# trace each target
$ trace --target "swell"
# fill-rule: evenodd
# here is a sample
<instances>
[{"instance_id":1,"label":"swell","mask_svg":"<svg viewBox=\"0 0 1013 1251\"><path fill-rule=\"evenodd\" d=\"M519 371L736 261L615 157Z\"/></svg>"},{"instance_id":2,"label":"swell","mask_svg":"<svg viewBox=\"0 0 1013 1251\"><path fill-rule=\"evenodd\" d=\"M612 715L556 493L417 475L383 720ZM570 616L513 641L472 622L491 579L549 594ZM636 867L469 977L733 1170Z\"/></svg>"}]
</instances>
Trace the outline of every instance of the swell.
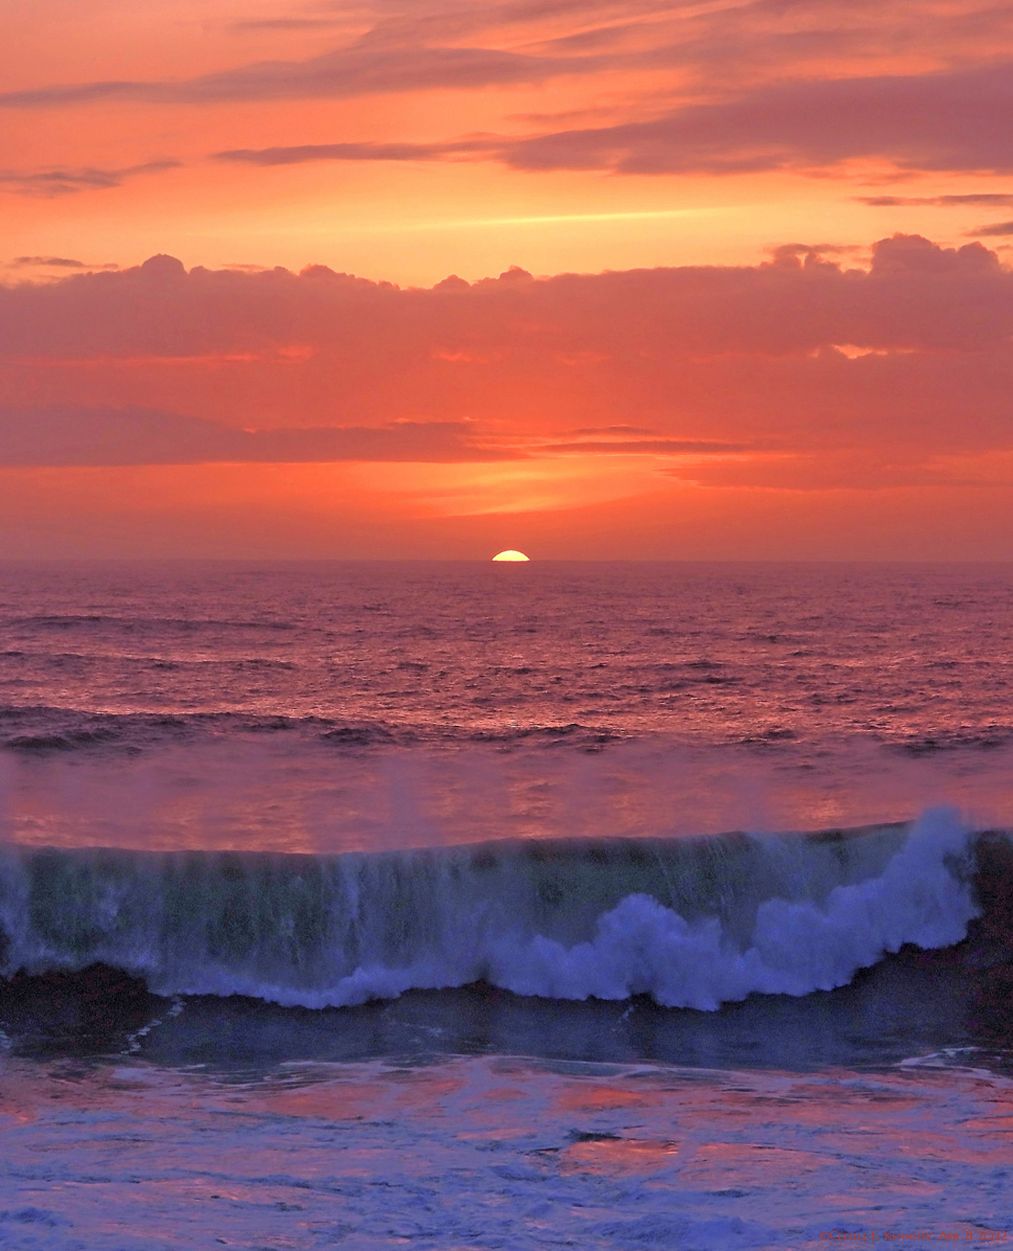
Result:
<instances>
[{"instance_id":1,"label":"swell","mask_svg":"<svg viewBox=\"0 0 1013 1251\"><path fill-rule=\"evenodd\" d=\"M947 810L936 810L909 825L764 837L739 834L697 839L514 841L391 853L310 856L279 854L4 848L0 854L0 971L6 978L107 965L141 979L157 994L245 995L284 1005L320 1008L482 982L520 994L563 999L650 997L663 1006L712 1009L755 993L802 995L847 984L857 972L909 944L928 950L960 943L983 903L999 905L993 863L987 890L974 882L984 845ZM1009 843L1003 838L987 843L1009 878Z\"/></svg>"},{"instance_id":2,"label":"swell","mask_svg":"<svg viewBox=\"0 0 1013 1251\"><path fill-rule=\"evenodd\" d=\"M90 750L116 750L130 754L176 744L239 735L262 735L283 732L300 734L340 746L367 746L402 741L393 729L380 722L344 722L325 717L219 711L181 712L96 712L52 706L0 706L0 748L14 753L31 755Z\"/></svg>"},{"instance_id":3,"label":"swell","mask_svg":"<svg viewBox=\"0 0 1013 1251\"><path fill-rule=\"evenodd\" d=\"M135 634L139 630L161 631L172 630L191 632L205 629L247 631L288 631L296 629L295 623L289 620L274 618L248 619L190 616L143 616L100 613L65 613L59 614L24 615L6 618L5 625L36 630L68 631L83 628L105 627Z\"/></svg>"},{"instance_id":4,"label":"swell","mask_svg":"<svg viewBox=\"0 0 1013 1251\"><path fill-rule=\"evenodd\" d=\"M320 715L277 714L234 711L168 712L97 712L56 706L0 704L0 749L19 755L33 756L75 752L115 752L134 754L167 746L247 735L258 736L285 733L341 751L433 741L487 744L505 750L530 745L573 748L597 753L605 744L625 737L618 731L576 723L536 725L485 730L460 729L442 726L406 726L373 718L352 720Z\"/></svg>"},{"instance_id":5,"label":"swell","mask_svg":"<svg viewBox=\"0 0 1013 1251\"><path fill-rule=\"evenodd\" d=\"M332 747L357 749L423 742L483 744L505 751L532 746L543 748L569 748L593 754L634 737L634 732L595 718L590 711L586 722L547 719L528 724L489 727L426 722L411 724L379 718L364 709L364 715L345 718L324 713L263 712L235 709L189 711L177 708L175 699L171 710L111 711L38 703L0 703L0 751L29 755L72 752L136 754L169 745L217 739L227 735L297 734ZM1003 753L1013 746L1013 725L989 721L981 725L899 736L870 730L868 739L896 753L916 758L965 752ZM115 657L115 665L162 671L223 669L236 677L291 671L295 662L263 657L187 660L151 657ZM763 751L795 744L804 735L800 729L779 725L760 725L739 737L716 741ZM101 661L106 657L69 653L46 657L48 663ZM0 657L20 658L28 654L15 650L0 653ZM418 662L399 662L395 668L412 671ZM641 696L649 694L648 688L629 688ZM625 689L615 686L613 695Z\"/></svg>"}]
</instances>

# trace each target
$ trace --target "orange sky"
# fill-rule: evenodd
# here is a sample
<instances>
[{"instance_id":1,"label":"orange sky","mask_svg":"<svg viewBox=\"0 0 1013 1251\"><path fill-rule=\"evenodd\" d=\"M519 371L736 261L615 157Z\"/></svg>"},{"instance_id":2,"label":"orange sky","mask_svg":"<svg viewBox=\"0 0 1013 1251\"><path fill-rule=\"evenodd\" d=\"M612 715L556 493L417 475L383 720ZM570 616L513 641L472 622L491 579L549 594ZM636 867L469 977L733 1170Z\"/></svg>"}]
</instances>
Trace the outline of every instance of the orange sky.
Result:
<instances>
[{"instance_id":1,"label":"orange sky","mask_svg":"<svg viewBox=\"0 0 1013 1251\"><path fill-rule=\"evenodd\" d=\"M514 545L547 557L1008 557L1013 517L1013 273L1013 146L1013 11L981 0L727 0L658 4L643 0L384 0L280 5L277 0L35 0L6 6L0 20L0 185L6 256L0 256L0 514L12 555L473 556Z\"/></svg>"}]
</instances>

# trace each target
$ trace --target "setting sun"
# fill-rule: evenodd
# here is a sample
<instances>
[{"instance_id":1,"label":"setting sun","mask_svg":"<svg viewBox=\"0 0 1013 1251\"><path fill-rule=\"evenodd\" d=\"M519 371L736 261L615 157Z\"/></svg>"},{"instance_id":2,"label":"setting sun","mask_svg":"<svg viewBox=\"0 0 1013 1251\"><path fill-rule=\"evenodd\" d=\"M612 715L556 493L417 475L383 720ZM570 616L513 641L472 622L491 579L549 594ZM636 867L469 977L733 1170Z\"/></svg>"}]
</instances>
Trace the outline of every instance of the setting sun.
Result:
<instances>
[{"instance_id":1,"label":"setting sun","mask_svg":"<svg viewBox=\"0 0 1013 1251\"><path fill-rule=\"evenodd\" d=\"M492 558L493 562L528 562L530 558L525 554L517 550L512 549L508 549L500 552Z\"/></svg>"}]
</instances>

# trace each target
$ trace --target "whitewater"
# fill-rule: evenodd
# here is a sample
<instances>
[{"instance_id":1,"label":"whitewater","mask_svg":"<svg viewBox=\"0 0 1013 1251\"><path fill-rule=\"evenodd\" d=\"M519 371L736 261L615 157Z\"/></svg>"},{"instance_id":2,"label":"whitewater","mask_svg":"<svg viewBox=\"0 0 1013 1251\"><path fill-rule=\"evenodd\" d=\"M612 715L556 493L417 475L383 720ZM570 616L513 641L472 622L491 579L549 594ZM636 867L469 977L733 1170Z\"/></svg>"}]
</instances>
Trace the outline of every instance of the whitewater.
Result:
<instances>
[{"instance_id":1,"label":"whitewater","mask_svg":"<svg viewBox=\"0 0 1013 1251\"><path fill-rule=\"evenodd\" d=\"M158 995L237 994L308 1008L346 1006L411 990L450 988L482 982L519 994L568 999L621 999L644 993L663 1006L712 1010L753 993L802 995L846 984L857 972L907 944L933 949L959 943L976 911L970 836L954 812L928 812L910 827L779 837L732 836L695 840L480 844L439 850L312 857L258 853L162 853L8 848L0 854L0 938L4 976L78 970L101 963L142 979Z\"/></svg>"}]
</instances>

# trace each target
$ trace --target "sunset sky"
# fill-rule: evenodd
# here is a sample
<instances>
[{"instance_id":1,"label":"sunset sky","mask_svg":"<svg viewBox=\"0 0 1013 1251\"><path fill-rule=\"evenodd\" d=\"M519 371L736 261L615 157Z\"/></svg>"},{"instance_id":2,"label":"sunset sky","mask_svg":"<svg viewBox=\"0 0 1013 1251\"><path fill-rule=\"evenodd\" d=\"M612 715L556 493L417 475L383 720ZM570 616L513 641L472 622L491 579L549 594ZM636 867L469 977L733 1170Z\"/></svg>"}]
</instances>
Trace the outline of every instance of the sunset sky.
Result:
<instances>
[{"instance_id":1,"label":"sunset sky","mask_svg":"<svg viewBox=\"0 0 1013 1251\"><path fill-rule=\"evenodd\" d=\"M7 556L482 557L512 546L542 558L1010 558L1013 528L1013 8L986 0L725 0L715 3L567 0L320 0L6 0L0 20L0 519Z\"/></svg>"}]
</instances>

